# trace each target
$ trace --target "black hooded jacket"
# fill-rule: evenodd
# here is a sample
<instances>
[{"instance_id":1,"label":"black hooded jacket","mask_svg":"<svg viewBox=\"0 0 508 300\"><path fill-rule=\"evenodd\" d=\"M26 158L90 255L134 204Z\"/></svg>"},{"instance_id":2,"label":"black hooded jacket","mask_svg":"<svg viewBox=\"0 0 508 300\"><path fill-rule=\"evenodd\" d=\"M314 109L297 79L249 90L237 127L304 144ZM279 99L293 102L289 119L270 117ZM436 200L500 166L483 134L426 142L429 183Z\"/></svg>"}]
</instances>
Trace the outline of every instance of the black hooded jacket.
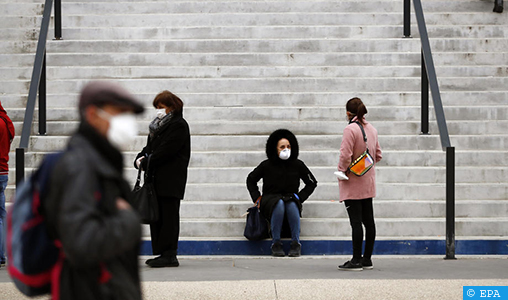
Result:
<instances>
[{"instance_id":1,"label":"black hooded jacket","mask_svg":"<svg viewBox=\"0 0 508 300\"><path fill-rule=\"evenodd\" d=\"M260 163L247 177L247 187L253 202L255 202L262 195L260 210L269 221L275 205L280 198L286 201L293 201L298 205L301 214L302 208L302 204L313 192L317 185L317 181L304 162L298 159L299 151L298 141L293 133L285 129L280 129L273 132L269 137L266 144L266 154L268 159ZM277 153L277 147L278 141L284 138L287 139L291 146L291 154L289 160L284 160L280 159ZM263 182L262 194L260 192L257 184L261 178ZM305 183L305 187L299 191L300 183L300 178Z\"/></svg>"}]
</instances>

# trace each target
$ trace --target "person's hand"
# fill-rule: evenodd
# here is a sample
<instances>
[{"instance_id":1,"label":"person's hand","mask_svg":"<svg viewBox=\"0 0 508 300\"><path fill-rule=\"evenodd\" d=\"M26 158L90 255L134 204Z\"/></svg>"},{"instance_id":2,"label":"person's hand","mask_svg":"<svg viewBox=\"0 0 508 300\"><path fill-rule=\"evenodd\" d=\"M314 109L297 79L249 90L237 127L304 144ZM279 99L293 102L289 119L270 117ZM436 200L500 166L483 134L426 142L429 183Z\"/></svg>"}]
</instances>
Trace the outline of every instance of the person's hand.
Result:
<instances>
[{"instance_id":1,"label":"person's hand","mask_svg":"<svg viewBox=\"0 0 508 300\"><path fill-rule=\"evenodd\" d=\"M121 198L117 198L116 203L116 207L120 210L127 210L132 208L130 204L128 202Z\"/></svg>"},{"instance_id":2,"label":"person's hand","mask_svg":"<svg viewBox=\"0 0 508 300\"><path fill-rule=\"evenodd\" d=\"M299 197L295 194L293 193L291 194L286 194L282 196L282 200L285 202L295 201L299 201Z\"/></svg>"},{"instance_id":3,"label":"person's hand","mask_svg":"<svg viewBox=\"0 0 508 300\"><path fill-rule=\"evenodd\" d=\"M139 168L137 169L141 168L141 164L145 157L141 156L143 157L138 158L136 161L136 166Z\"/></svg>"},{"instance_id":4,"label":"person's hand","mask_svg":"<svg viewBox=\"0 0 508 300\"><path fill-rule=\"evenodd\" d=\"M334 173L340 181L341 180L346 180L346 181L350 179L348 177L345 173L341 171L338 171L334 172Z\"/></svg>"}]
</instances>

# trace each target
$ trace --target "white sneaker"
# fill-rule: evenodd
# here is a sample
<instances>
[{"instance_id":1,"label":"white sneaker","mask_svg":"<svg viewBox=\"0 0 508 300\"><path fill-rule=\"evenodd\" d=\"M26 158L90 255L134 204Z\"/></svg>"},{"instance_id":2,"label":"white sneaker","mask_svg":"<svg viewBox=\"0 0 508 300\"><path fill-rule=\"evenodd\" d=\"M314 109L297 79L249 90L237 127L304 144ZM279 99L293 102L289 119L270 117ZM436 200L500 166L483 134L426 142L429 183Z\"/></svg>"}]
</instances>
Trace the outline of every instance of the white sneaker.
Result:
<instances>
[{"instance_id":1,"label":"white sneaker","mask_svg":"<svg viewBox=\"0 0 508 300\"><path fill-rule=\"evenodd\" d=\"M349 180L349 179L345 174L345 173L341 171L338 171L334 172L334 173L339 180Z\"/></svg>"}]
</instances>

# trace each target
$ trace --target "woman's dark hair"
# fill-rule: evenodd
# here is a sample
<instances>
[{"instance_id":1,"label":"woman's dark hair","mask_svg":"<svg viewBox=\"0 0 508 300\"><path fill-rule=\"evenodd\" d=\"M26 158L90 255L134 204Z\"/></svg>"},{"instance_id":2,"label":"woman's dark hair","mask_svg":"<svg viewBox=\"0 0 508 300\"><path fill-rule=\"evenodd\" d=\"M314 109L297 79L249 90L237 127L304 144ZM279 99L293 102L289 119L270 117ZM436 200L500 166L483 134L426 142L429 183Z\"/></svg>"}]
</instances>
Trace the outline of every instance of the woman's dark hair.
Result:
<instances>
[{"instance_id":1,"label":"woman's dark hair","mask_svg":"<svg viewBox=\"0 0 508 300\"><path fill-rule=\"evenodd\" d=\"M153 106L157 109L160 104L164 105L169 108L173 109L176 113L181 113L183 108L183 102L180 98L169 91L165 90L160 93L154 98L153 102Z\"/></svg>"},{"instance_id":2,"label":"woman's dark hair","mask_svg":"<svg viewBox=\"0 0 508 300\"><path fill-rule=\"evenodd\" d=\"M364 123L363 122L364 115L368 113L368 112L364 104L360 98L356 97L349 99L346 105L346 110L352 114L357 117L357 118L360 123Z\"/></svg>"}]
</instances>

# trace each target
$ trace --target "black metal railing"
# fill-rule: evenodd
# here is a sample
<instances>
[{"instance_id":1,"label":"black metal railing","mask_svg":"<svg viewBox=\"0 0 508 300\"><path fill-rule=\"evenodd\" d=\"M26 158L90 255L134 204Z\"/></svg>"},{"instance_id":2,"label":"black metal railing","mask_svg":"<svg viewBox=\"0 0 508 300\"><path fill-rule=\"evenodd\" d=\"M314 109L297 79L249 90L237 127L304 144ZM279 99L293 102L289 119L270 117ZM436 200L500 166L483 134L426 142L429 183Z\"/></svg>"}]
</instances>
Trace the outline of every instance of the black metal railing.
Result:
<instances>
[{"instance_id":1,"label":"black metal railing","mask_svg":"<svg viewBox=\"0 0 508 300\"><path fill-rule=\"evenodd\" d=\"M421 41L422 79L421 92L421 130L422 134L429 134L429 86L431 91L438 128L440 135L441 145L446 154L446 255L445 259L455 259L455 174L455 148L451 146L449 135L438 83L425 21L421 0L413 0L415 14ZM404 0L404 37L411 37L411 29L410 0Z\"/></svg>"},{"instance_id":2,"label":"black metal railing","mask_svg":"<svg viewBox=\"0 0 508 300\"><path fill-rule=\"evenodd\" d=\"M16 186L25 178L25 151L28 147L31 134L36 101L38 95L39 104L39 135L45 135L47 130L46 123L46 42L50 23L53 0L46 0L45 2L40 32L36 52L33 70L29 90L19 147L16 150ZM55 33L55 39L60 40L62 36L61 23L61 0L55 0L55 11L54 15Z\"/></svg>"}]
</instances>

